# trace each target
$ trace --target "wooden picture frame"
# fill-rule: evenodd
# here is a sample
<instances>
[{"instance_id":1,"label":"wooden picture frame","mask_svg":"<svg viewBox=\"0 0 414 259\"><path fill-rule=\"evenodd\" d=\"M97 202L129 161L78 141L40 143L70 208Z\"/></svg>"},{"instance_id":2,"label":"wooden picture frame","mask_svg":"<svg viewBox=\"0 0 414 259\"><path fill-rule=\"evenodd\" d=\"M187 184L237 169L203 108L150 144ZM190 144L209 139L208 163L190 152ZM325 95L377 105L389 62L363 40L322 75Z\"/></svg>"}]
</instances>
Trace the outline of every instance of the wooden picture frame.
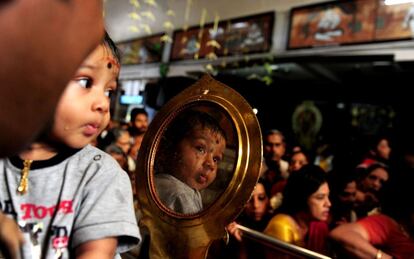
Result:
<instances>
[{"instance_id":1,"label":"wooden picture frame","mask_svg":"<svg viewBox=\"0 0 414 259\"><path fill-rule=\"evenodd\" d=\"M309 48L323 46L352 44L374 41L377 0L360 0L356 1L333 1L325 3L301 7L292 8L290 15L289 36L287 49Z\"/></svg>"},{"instance_id":2,"label":"wooden picture frame","mask_svg":"<svg viewBox=\"0 0 414 259\"><path fill-rule=\"evenodd\" d=\"M375 43L389 41L412 40L414 36L414 3L406 3L390 5L386 5L384 0L354 0L352 1L334 1L318 4L293 8L290 13L289 35L287 46L287 50L306 48L310 48L333 45L343 45L369 43Z\"/></svg>"},{"instance_id":3,"label":"wooden picture frame","mask_svg":"<svg viewBox=\"0 0 414 259\"><path fill-rule=\"evenodd\" d=\"M273 30L275 16L274 11L246 17L227 20L219 22L216 31L213 23L206 24L202 29L198 26L192 27L186 30L178 30L174 31L172 49L170 59L173 61L207 57L212 53L218 57L223 56L230 56L243 54L260 53L271 51ZM219 48L214 47L216 43L218 43Z\"/></svg>"},{"instance_id":4,"label":"wooden picture frame","mask_svg":"<svg viewBox=\"0 0 414 259\"><path fill-rule=\"evenodd\" d=\"M378 41L403 40L409 40L413 38L414 34L414 3L410 3L391 5L385 5L381 0L378 5L377 18L375 34L375 40Z\"/></svg>"},{"instance_id":5,"label":"wooden picture frame","mask_svg":"<svg viewBox=\"0 0 414 259\"><path fill-rule=\"evenodd\" d=\"M161 40L161 36L164 34L158 34L145 37L131 40L123 42L117 43L117 45L121 52L122 57L121 60L122 65L129 65L150 63L161 62L164 44Z\"/></svg>"},{"instance_id":6,"label":"wooden picture frame","mask_svg":"<svg viewBox=\"0 0 414 259\"><path fill-rule=\"evenodd\" d=\"M198 26L190 28L186 30L180 30L174 31L173 40L170 58L171 61L182 60L195 59L204 57L215 48L207 46L207 42L211 40L209 35L209 31L213 28L213 24L209 24L201 28ZM219 30L222 28L220 26Z\"/></svg>"}]
</instances>

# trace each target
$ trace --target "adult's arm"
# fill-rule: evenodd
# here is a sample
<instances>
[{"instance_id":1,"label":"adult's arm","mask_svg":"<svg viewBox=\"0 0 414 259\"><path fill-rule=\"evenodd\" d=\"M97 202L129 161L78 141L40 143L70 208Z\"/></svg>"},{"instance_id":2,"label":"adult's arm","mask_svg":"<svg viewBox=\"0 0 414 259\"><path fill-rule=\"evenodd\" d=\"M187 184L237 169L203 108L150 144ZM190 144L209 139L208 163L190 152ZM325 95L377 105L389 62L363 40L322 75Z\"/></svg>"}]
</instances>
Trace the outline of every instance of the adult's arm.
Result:
<instances>
[{"instance_id":1,"label":"adult's arm","mask_svg":"<svg viewBox=\"0 0 414 259\"><path fill-rule=\"evenodd\" d=\"M23 237L16 222L12 219L8 217L0 211L0 250L4 257L14 259L19 258L18 253L23 242Z\"/></svg>"},{"instance_id":2,"label":"adult's arm","mask_svg":"<svg viewBox=\"0 0 414 259\"><path fill-rule=\"evenodd\" d=\"M351 223L347 224L343 224L337 227L331 231L330 236L331 238L341 244L344 249L351 254L359 258L364 259L369 259L376 258L378 251L369 241L369 237L368 232L364 229L362 225L358 223ZM393 257L383 252L382 253L382 259L388 259Z\"/></svg>"},{"instance_id":3,"label":"adult's arm","mask_svg":"<svg viewBox=\"0 0 414 259\"><path fill-rule=\"evenodd\" d=\"M34 139L53 117L54 109L61 94L78 67L90 52L98 45L102 38L104 30L102 12L102 0L11 0L0 3L0 30L1 34L0 47L0 157L14 154Z\"/></svg>"}]
</instances>

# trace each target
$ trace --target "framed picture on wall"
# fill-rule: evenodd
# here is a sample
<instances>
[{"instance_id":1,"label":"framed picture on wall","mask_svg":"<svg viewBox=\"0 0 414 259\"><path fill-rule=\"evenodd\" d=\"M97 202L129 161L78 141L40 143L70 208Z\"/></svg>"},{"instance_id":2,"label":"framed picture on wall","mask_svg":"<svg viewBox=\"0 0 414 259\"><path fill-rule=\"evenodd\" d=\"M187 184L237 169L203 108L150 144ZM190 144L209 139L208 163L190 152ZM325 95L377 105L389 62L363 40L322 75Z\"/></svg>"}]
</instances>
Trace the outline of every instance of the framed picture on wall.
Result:
<instances>
[{"instance_id":1,"label":"framed picture on wall","mask_svg":"<svg viewBox=\"0 0 414 259\"><path fill-rule=\"evenodd\" d=\"M222 21L218 23L217 29L214 29L214 23L206 24L202 29L198 26L190 28L186 30L178 30L174 32L171 56L171 60L179 60L199 58L203 58L212 53L218 56L228 56L264 52L269 52L272 44L272 36L274 21L274 12L270 12L252 16Z\"/></svg>"},{"instance_id":2,"label":"framed picture on wall","mask_svg":"<svg viewBox=\"0 0 414 259\"><path fill-rule=\"evenodd\" d=\"M207 42L213 39L211 38L210 32L214 26L212 24L208 24L201 28L198 26L190 28L186 30L178 30L174 32L173 39L171 54L170 59L174 61L175 60L184 60L189 59L202 58L206 56L210 52L215 49L211 46L207 46ZM220 26L218 30L223 30Z\"/></svg>"},{"instance_id":3,"label":"framed picture on wall","mask_svg":"<svg viewBox=\"0 0 414 259\"><path fill-rule=\"evenodd\" d=\"M375 34L375 40L380 41L397 40L408 39L412 39L414 35L414 3L396 4L390 5L386 5L383 1L379 1L378 7L376 27Z\"/></svg>"},{"instance_id":4,"label":"framed picture on wall","mask_svg":"<svg viewBox=\"0 0 414 259\"><path fill-rule=\"evenodd\" d=\"M287 49L309 48L321 46L353 44L357 43L370 42L374 41L377 0L355 0L353 1L336 1L308 6L292 8L290 15L290 19L288 45Z\"/></svg>"},{"instance_id":5,"label":"framed picture on wall","mask_svg":"<svg viewBox=\"0 0 414 259\"><path fill-rule=\"evenodd\" d=\"M161 40L161 36L164 34L159 34L146 37L123 42L117 44L121 52L122 56L121 63L124 65L141 64L159 62L161 61L164 44Z\"/></svg>"},{"instance_id":6,"label":"framed picture on wall","mask_svg":"<svg viewBox=\"0 0 414 259\"><path fill-rule=\"evenodd\" d=\"M234 19L223 23L224 30L222 34L217 35L217 40L222 46L220 55L231 55L255 53L262 53L270 51L272 43L272 39L274 23L274 12L265 13L257 15L238 19Z\"/></svg>"}]
</instances>

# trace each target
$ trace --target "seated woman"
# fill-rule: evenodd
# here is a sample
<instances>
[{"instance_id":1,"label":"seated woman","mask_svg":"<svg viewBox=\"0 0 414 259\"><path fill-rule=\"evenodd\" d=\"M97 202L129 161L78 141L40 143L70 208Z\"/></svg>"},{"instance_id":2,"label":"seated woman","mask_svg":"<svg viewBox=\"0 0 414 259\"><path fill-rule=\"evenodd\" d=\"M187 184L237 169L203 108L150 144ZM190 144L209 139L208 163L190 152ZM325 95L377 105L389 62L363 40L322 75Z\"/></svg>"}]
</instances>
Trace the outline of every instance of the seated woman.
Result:
<instances>
[{"instance_id":1,"label":"seated woman","mask_svg":"<svg viewBox=\"0 0 414 259\"><path fill-rule=\"evenodd\" d=\"M308 164L304 166L296 173L290 176L283 192L283 199L282 204L278 212L270 221L264 232L264 233L280 240L318 252L323 253L327 253L326 244L326 238L328 234L328 228L326 222L329 216L329 212L331 204L329 198L329 187L327 181L327 175L320 167Z\"/></svg>"},{"instance_id":2,"label":"seated woman","mask_svg":"<svg viewBox=\"0 0 414 259\"><path fill-rule=\"evenodd\" d=\"M368 216L354 223L344 224L337 227L330 234L331 238L339 243L349 256L360 258L372 258L383 259L394 258L399 259L414 258L414 204L411 199L414 195L414 187L412 189L413 175L408 175L398 179L394 179L385 189L381 197L382 213Z\"/></svg>"},{"instance_id":3,"label":"seated woman","mask_svg":"<svg viewBox=\"0 0 414 259\"><path fill-rule=\"evenodd\" d=\"M235 222L230 223L227 227L228 232L236 239L231 239L226 249L223 249L222 254L220 258L264 258L264 253L263 246L259 243L246 239L242 239L241 231L237 228L238 224L260 232L264 230L268 223L271 217L271 210L269 201L270 191L269 184L262 178L260 178L256 185L251 197L244 209L241 215L237 218Z\"/></svg>"},{"instance_id":4,"label":"seated woman","mask_svg":"<svg viewBox=\"0 0 414 259\"><path fill-rule=\"evenodd\" d=\"M202 199L200 191L206 188L215 180L218 168L218 165L223 158L223 154L226 147L226 140L225 133L215 119L205 112L189 110L176 117L166 131L160 145L160 155L156 166L155 183L158 195L163 204L177 213L190 214L196 213L202 210L203 206Z\"/></svg>"}]
</instances>

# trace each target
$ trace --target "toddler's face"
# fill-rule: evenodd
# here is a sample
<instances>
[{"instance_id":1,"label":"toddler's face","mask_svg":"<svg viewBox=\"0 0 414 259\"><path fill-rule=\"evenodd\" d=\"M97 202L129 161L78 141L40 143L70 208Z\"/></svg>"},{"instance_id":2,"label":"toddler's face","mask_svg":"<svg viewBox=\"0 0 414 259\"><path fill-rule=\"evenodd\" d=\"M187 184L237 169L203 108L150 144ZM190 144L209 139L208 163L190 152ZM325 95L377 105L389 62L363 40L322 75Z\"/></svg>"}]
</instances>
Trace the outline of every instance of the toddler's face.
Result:
<instances>
[{"instance_id":1,"label":"toddler's face","mask_svg":"<svg viewBox=\"0 0 414 259\"><path fill-rule=\"evenodd\" d=\"M109 122L110 114L109 115L110 95L117 89L117 78L119 74L119 65L111 54L111 51L102 45L99 45L86 59L77 71L75 76L68 85L59 101L55 114L52 137L72 148L82 148L96 138Z\"/></svg>"},{"instance_id":2,"label":"toddler's face","mask_svg":"<svg viewBox=\"0 0 414 259\"><path fill-rule=\"evenodd\" d=\"M224 150L226 145L225 140L220 134L212 132L208 129L195 128L192 133L192 135L183 139L178 146L178 154L179 160L176 168L177 172L172 172L176 177L194 189L201 190L206 188L214 181L217 172L218 164L222 159Z\"/></svg>"}]
</instances>

